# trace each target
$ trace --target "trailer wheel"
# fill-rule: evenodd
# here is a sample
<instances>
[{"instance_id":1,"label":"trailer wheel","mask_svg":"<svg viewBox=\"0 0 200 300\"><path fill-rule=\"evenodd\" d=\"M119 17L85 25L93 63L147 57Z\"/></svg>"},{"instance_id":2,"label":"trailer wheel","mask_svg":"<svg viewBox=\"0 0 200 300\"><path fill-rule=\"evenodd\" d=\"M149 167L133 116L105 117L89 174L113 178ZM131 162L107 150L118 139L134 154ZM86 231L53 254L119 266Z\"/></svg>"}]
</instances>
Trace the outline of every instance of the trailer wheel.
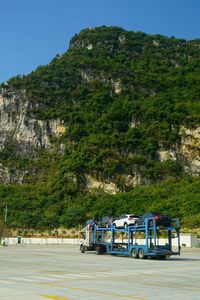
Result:
<instances>
[{"instance_id":1,"label":"trailer wheel","mask_svg":"<svg viewBox=\"0 0 200 300\"><path fill-rule=\"evenodd\" d=\"M95 250L96 255L98 255L102 254L102 250L100 246L97 246Z\"/></svg>"},{"instance_id":2,"label":"trailer wheel","mask_svg":"<svg viewBox=\"0 0 200 300\"><path fill-rule=\"evenodd\" d=\"M138 258L137 250L134 248L132 251L132 258L136 259L137 258Z\"/></svg>"},{"instance_id":3,"label":"trailer wheel","mask_svg":"<svg viewBox=\"0 0 200 300\"><path fill-rule=\"evenodd\" d=\"M108 251L107 250L106 247L102 247L101 253L104 254Z\"/></svg>"},{"instance_id":4,"label":"trailer wheel","mask_svg":"<svg viewBox=\"0 0 200 300\"><path fill-rule=\"evenodd\" d=\"M160 256L159 259L162 260L166 260L166 256L164 255L162 256Z\"/></svg>"},{"instance_id":5,"label":"trailer wheel","mask_svg":"<svg viewBox=\"0 0 200 300\"><path fill-rule=\"evenodd\" d=\"M81 253L85 253L85 249L86 250L84 245L80 245L80 251Z\"/></svg>"},{"instance_id":6,"label":"trailer wheel","mask_svg":"<svg viewBox=\"0 0 200 300\"><path fill-rule=\"evenodd\" d=\"M143 249L139 249L138 255L140 259L144 259L145 258Z\"/></svg>"}]
</instances>

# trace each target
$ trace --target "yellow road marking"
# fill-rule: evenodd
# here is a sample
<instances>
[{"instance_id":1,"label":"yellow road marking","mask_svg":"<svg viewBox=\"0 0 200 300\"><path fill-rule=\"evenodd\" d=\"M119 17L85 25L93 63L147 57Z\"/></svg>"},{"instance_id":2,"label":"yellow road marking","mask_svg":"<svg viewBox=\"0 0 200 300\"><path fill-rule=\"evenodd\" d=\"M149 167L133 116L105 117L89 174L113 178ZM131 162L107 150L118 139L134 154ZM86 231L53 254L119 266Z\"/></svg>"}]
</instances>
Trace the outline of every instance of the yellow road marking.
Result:
<instances>
[{"instance_id":1,"label":"yellow road marking","mask_svg":"<svg viewBox=\"0 0 200 300\"><path fill-rule=\"evenodd\" d=\"M102 291L90 289L81 288L70 286L59 286L53 283L42 283L42 284L50 286L56 286L58 288L62 288L77 291L89 293L99 294L107 296L111 296L121 298L131 299L138 300L148 300L145 298L143 298L131 295L125 295L121 294L113 293ZM64 298L51 298L49 299L60 300L67 300Z\"/></svg>"},{"instance_id":2,"label":"yellow road marking","mask_svg":"<svg viewBox=\"0 0 200 300\"><path fill-rule=\"evenodd\" d=\"M43 294L41 296L49 299L56 300L69 300L69 298L56 296L51 296Z\"/></svg>"}]
</instances>

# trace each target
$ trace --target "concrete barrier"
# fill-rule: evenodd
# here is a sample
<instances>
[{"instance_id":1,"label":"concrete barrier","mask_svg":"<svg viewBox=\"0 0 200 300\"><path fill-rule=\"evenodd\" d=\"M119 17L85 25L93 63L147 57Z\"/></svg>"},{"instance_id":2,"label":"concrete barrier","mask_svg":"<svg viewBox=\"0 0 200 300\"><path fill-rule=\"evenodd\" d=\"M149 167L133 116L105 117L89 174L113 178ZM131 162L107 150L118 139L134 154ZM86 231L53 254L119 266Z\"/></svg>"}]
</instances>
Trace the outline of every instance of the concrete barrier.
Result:
<instances>
[{"instance_id":1,"label":"concrete barrier","mask_svg":"<svg viewBox=\"0 0 200 300\"><path fill-rule=\"evenodd\" d=\"M18 244L25 245L54 245L61 244L65 245L70 244L78 244L80 243L80 239L76 238L37 238L13 237L7 237L2 240L2 244L7 245L20 245ZM193 247L197 247L200 243L200 239L198 239L196 234L192 234L186 233L188 234L181 234L180 237L180 245L183 247L189 247L189 248ZM160 245L164 245L167 243L167 239L159 239L159 243ZM139 244L145 244L145 240L143 239L138 239L137 242ZM177 247L177 239L174 239L172 243L174 247Z\"/></svg>"},{"instance_id":2,"label":"concrete barrier","mask_svg":"<svg viewBox=\"0 0 200 300\"><path fill-rule=\"evenodd\" d=\"M195 234L186 233L182 233L180 236L180 242L181 246L190 247L190 248L192 247L196 247L198 246L198 242L197 235Z\"/></svg>"},{"instance_id":3,"label":"concrete barrier","mask_svg":"<svg viewBox=\"0 0 200 300\"><path fill-rule=\"evenodd\" d=\"M62 245L71 244L77 244L80 240L81 239L71 238L33 238L17 237L11 238L13 237L7 237L3 240L6 245L35 245L51 245L64 244Z\"/></svg>"},{"instance_id":4,"label":"concrete barrier","mask_svg":"<svg viewBox=\"0 0 200 300\"><path fill-rule=\"evenodd\" d=\"M198 245L198 241L197 236L196 234L180 234L180 243L181 247L186 247L190 248L199 246ZM156 241L157 245L166 245L168 243L168 239L160 238ZM177 238L173 239L172 240L172 247L178 247L178 242ZM145 245L146 242L145 239L137 239L136 242L138 244ZM120 242L120 240L116 240L119 242ZM124 241L125 242L126 242L125 238Z\"/></svg>"}]
</instances>

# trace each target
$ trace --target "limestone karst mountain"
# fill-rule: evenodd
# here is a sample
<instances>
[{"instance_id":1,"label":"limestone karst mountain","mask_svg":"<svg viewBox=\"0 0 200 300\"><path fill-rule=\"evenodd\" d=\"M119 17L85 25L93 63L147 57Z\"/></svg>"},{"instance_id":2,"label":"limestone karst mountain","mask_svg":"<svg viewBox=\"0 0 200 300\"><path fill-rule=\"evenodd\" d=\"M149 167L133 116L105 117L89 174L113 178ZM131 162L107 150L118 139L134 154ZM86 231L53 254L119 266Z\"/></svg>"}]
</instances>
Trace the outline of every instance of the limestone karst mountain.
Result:
<instances>
[{"instance_id":1,"label":"limestone karst mountain","mask_svg":"<svg viewBox=\"0 0 200 300\"><path fill-rule=\"evenodd\" d=\"M63 55L56 55L49 65L39 67L27 76L17 76L1 84L0 107L0 183L8 186L14 184L24 185L41 184L53 188L54 192L62 190L62 194L71 195L101 189L109 193L126 192L137 186L155 183L174 178L178 180L187 174L198 177L200 173L200 40L187 41L182 39L170 38L159 35L150 35L140 32L130 32L118 27L102 27L83 30L71 40L69 49Z\"/></svg>"}]
</instances>

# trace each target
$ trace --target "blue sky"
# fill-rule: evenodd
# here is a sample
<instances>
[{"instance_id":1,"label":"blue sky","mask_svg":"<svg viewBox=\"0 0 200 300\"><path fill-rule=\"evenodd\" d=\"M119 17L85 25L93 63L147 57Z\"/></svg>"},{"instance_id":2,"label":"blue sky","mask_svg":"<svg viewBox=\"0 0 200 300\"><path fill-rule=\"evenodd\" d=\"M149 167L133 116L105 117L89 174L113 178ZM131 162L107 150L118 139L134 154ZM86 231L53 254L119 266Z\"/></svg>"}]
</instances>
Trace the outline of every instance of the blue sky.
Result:
<instances>
[{"instance_id":1,"label":"blue sky","mask_svg":"<svg viewBox=\"0 0 200 300\"><path fill-rule=\"evenodd\" d=\"M68 47L69 41L74 34L79 32L83 28L105 25L111 25L123 27L125 29L135 31L143 31L147 33L154 34L158 33L168 36L175 36L179 38L193 39L200 38L200 0L0 0L0 35L1 39L0 46L0 82L5 81L11 77L20 74L26 74L30 72L40 65L45 65L57 54L65 52Z\"/></svg>"}]
</instances>

